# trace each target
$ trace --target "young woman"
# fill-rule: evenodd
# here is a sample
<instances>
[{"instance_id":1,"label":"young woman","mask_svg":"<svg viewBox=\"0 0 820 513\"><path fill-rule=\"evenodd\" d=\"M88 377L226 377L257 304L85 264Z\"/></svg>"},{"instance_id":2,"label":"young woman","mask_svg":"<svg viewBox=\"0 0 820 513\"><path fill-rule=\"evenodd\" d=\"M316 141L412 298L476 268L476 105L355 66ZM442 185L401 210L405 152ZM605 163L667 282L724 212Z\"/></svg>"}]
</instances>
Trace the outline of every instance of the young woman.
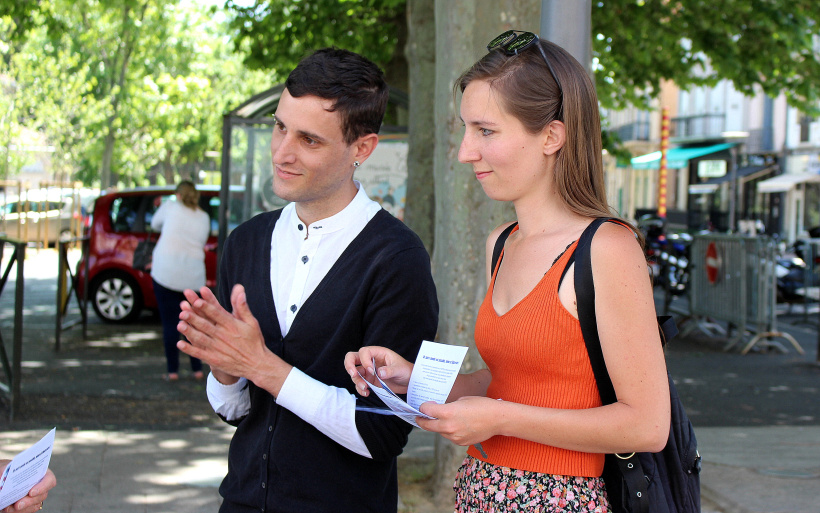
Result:
<instances>
[{"instance_id":1,"label":"young woman","mask_svg":"<svg viewBox=\"0 0 820 513\"><path fill-rule=\"evenodd\" d=\"M668 437L670 411L665 362L656 326L654 302L647 266L637 234L623 225L606 223L599 228L591 246L598 329L605 361L619 401L602 407L579 325L572 268L562 276L582 232L596 217L611 217L604 189L599 112L593 84L582 66L563 49L530 33L509 30L488 44L489 53L465 72L457 83L462 95L460 114L466 128L458 159L471 165L486 194L494 200L513 202L518 224L506 241L498 266L491 270L490 257L497 238L510 223L497 227L487 239L488 292L478 311L474 341L488 369L458 376L447 404L425 403L420 409L438 420L417 419L420 426L470 448L455 481L456 511L609 511L602 475L605 454L662 450ZM362 366L370 378L375 371L398 392L406 391L413 364L381 347L367 347L346 356L345 365L362 396L369 393L356 368Z\"/></svg>"},{"instance_id":2,"label":"young woman","mask_svg":"<svg viewBox=\"0 0 820 513\"><path fill-rule=\"evenodd\" d=\"M210 217L199 205L199 192L190 180L182 180L175 189L176 201L165 201L157 209L151 221L152 229L161 233L153 253L151 271L153 286L162 323L167 372L163 378L169 381L179 380L179 351L177 346L180 336L177 327L181 310L180 304L186 299L182 291L189 288L197 290L205 285L206 277L204 248L210 233ZM201 361L191 356L190 360L192 376L199 381L204 378Z\"/></svg>"}]
</instances>

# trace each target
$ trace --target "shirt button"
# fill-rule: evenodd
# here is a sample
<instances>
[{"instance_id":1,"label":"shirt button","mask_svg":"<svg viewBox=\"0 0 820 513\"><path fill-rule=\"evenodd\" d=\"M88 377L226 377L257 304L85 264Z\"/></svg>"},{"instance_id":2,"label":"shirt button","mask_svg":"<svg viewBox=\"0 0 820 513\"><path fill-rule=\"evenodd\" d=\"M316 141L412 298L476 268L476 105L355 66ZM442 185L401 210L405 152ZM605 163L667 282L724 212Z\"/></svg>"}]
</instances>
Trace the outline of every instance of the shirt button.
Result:
<instances>
[{"instance_id":1,"label":"shirt button","mask_svg":"<svg viewBox=\"0 0 820 513\"><path fill-rule=\"evenodd\" d=\"M263 489L266 488L266 483L264 482L262 482L261 485Z\"/></svg>"},{"instance_id":2,"label":"shirt button","mask_svg":"<svg viewBox=\"0 0 820 513\"><path fill-rule=\"evenodd\" d=\"M307 263L309 259L308 256L302 256L301 261L305 264Z\"/></svg>"},{"instance_id":3,"label":"shirt button","mask_svg":"<svg viewBox=\"0 0 820 513\"><path fill-rule=\"evenodd\" d=\"M273 431L272 430L272 426L273 425L269 426L269 432Z\"/></svg>"},{"instance_id":4,"label":"shirt button","mask_svg":"<svg viewBox=\"0 0 820 513\"><path fill-rule=\"evenodd\" d=\"M299 231L302 231L304 228L302 224L298 224L297 228L298 228Z\"/></svg>"},{"instance_id":5,"label":"shirt button","mask_svg":"<svg viewBox=\"0 0 820 513\"><path fill-rule=\"evenodd\" d=\"M290 308L291 312L295 313L297 309L297 307L295 304L293 306L292 304Z\"/></svg>"},{"instance_id":6,"label":"shirt button","mask_svg":"<svg viewBox=\"0 0 820 513\"><path fill-rule=\"evenodd\" d=\"M262 458L264 459L262 460L266 460L267 458L267 454L263 454Z\"/></svg>"}]
</instances>

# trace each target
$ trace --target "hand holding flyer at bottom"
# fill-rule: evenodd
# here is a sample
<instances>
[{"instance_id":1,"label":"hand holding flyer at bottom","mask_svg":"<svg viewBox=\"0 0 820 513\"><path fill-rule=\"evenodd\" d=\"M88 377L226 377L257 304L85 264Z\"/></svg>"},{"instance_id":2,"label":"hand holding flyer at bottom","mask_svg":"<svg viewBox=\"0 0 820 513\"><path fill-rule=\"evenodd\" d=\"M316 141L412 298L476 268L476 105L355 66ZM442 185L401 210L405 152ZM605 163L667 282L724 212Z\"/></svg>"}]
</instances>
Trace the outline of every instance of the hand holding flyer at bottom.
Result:
<instances>
[{"instance_id":1,"label":"hand holding flyer at bottom","mask_svg":"<svg viewBox=\"0 0 820 513\"><path fill-rule=\"evenodd\" d=\"M4 470L0 479L0 509L4 509L28 495L30 489L42 480L48 469L54 443L56 428L50 431L39 441L14 457Z\"/></svg>"},{"instance_id":2,"label":"hand holding flyer at bottom","mask_svg":"<svg viewBox=\"0 0 820 513\"><path fill-rule=\"evenodd\" d=\"M397 395L376 375L381 387L373 385L365 380L369 387L385 404L390 409L357 406L357 410L375 413L395 415L416 427L415 417L421 416L430 419L434 418L420 412L418 408L423 402L432 401L441 404L445 402L452 388L468 348L463 346L455 346L427 341L423 341L410 378L406 402Z\"/></svg>"}]
</instances>

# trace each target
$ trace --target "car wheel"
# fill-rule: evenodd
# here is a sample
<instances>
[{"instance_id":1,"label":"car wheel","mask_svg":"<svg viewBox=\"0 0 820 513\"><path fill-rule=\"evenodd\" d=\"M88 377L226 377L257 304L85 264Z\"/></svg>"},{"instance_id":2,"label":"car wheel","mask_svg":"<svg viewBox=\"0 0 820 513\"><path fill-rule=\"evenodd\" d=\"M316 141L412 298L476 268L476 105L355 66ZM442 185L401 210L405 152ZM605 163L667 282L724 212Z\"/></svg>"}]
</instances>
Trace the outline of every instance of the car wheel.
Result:
<instances>
[{"instance_id":1,"label":"car wheel","mask_svg":"<svg viewBox=\"0 0 820 513\"><path fill-rule=\"evenodd\" d=\"M96 314L104 321L114 323L126 323L135 320L139 315L143 307L143 300L141 292L135 279L124 272L114 271L103 274L92 282L90 298Z\"/></svg>"}]
</instances>

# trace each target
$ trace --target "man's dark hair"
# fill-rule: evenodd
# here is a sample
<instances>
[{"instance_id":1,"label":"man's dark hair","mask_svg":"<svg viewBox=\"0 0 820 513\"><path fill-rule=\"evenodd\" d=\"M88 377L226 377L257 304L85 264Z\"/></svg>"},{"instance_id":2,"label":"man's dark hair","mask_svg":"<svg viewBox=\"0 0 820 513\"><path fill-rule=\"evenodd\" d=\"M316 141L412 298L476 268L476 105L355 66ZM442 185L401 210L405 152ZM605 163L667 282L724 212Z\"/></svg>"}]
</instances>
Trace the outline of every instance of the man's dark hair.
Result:
<instances>
[{"instance_id":1,"label":"man's dark hair","mask_svg":"<svg viewBox=\"0 0 820 513\"><path fill-rule=\"evenodd\" d=\"M388 89L382 70L372 62L359 54L336 48L326 48L319 50L302 60L287 78L285 85L290 95L296 98L304 96L313 96L334 101L332 112L338 111L342 119L342 130L346 144L351 144L360 137L372 133L378 133L384 116L388 99Z\"/></svg>"}]
</instances>

